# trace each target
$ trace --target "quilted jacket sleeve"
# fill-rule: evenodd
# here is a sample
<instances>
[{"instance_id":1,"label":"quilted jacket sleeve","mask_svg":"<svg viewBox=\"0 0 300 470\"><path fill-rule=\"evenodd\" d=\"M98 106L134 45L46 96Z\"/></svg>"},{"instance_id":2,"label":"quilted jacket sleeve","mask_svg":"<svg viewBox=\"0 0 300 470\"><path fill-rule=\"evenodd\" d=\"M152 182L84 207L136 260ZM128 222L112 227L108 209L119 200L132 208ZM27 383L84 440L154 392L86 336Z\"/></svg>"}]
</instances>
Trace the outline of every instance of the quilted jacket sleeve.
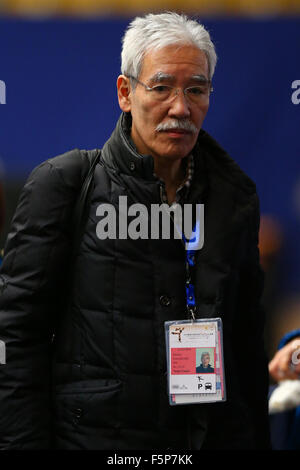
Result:
<instances>
[{"instance_id":1,"label":"quilted jacket sleeve","mask_svg":"<svg viewBox=\"0 0 300 470\"><path fill-rule=\"evenodd\" d=\"M56 316L59 312L66 283L67 269L70 252L70 243L69 232L72 203L74 199L74 190L63 180L61 172L48 160L33 170L22 191L5 248L5 254L0 274L0 336L2 356L0 360L0 449L37 449L48 448L50 444L50 434L49 387L51 378L50 369L50 347Z\"/></svg>"},{"instance_id":2,"label":"quilted jacket sleeve","mask_svg":"<svg viewBox=\"0 0 300 470\"><path fill-rule=\"evenodd\" d=\"M269 385L268 362L264 345L264 335L265 313L261 301L264 284L264 274L260 265L258 245L259 224L260 218L258 197L255 193L252 200L253 209L248 220L247 240L245 244L245 254L240 273L240 286L238 310L240 319L236 325L236 354L241 381L241 392L248 406L253 423L255 446L259 449L269 449L270 443L268 412L268 389Z\"/></svg>"},{"instance_id":3,"label":"quilted jacket sleeve","mask_svg":"<svg viewBox=\"0 0 300 470\"><path fill-rule=\"evenodd\" d=\"M300 329L295 329L286 334L281 338L278 348L279 349L283 348L286 344L294 339L299 338L300 336Z\"/></svg>"}]
</instances>

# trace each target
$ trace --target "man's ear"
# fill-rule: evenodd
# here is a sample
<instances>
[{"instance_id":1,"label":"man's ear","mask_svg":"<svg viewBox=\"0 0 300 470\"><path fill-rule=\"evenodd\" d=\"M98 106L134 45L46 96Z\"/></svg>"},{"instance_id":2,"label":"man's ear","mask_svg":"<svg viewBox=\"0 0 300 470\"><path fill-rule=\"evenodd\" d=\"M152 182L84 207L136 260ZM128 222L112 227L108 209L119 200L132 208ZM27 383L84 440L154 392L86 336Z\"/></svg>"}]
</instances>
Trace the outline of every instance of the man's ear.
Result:
<instances>
[{"instance_id":1,"label":"man's ear","mask_svg":"<svg viewBox=\"0 0 300 470\"><path fill-rule=\"evenodd\" d=\"M127 112L131 111L131 94L132 92L129 78L123 75L120 75L117 80L117 85L118 97L119 105L122 111Z\"/></svg>"}]
</instances>

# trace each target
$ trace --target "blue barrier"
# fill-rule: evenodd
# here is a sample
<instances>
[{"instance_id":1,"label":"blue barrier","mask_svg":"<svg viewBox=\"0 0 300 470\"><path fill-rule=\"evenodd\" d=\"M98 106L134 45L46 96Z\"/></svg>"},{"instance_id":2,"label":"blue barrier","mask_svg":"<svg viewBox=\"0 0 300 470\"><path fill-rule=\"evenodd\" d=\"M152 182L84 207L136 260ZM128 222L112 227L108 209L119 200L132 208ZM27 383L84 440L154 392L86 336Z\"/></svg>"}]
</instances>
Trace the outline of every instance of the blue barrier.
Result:
<instances>
[{"instance_id":1,"label":"blue barrier","mask_svg":"<svg viewBox=\"0 0 300 470\"><path fill-rule=\"evenodd\" d=\"M0 157L3 162L6 179L14 177L25 179L31 169L45 159L75 147L84 148L100 147L109 136L119 115L116 91L116 79L120 69L120 56L121 38L129 19L69 20L40 20L32 21L0 18L0 80L6 84L6 104L0 104ZM215 90L211 97L211 107L204 125L205 129L214 136L257 184L263 212L272 213L283 225L290 243L298 246L300 213L300 103L300 89L296 82L300 79L299 59L300 55L300 18L262 19L217 19L203 19L215 42L219 59L213 85ZM291 255L291 275L296 289L300 287L300 249Z\"/></svg>"}]
</instances>

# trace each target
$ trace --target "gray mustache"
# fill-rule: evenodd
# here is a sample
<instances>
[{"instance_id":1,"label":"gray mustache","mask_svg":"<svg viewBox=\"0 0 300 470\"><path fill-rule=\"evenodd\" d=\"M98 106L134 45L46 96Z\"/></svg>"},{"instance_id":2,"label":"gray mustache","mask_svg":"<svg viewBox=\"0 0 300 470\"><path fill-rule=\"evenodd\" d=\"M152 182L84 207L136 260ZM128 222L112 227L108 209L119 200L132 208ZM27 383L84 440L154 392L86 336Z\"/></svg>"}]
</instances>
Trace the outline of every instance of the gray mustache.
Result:
<instances>
[{"instance_id":1,"label":"gray mustache","mask_svg":"<svg viewBox=\"0 0 300 470\"><path fill-rule=\"evenodd\" d=\"M198 130L194 124L188 120L186 119L180 120L174 119L163 123L160 123L156 128L156 132L165 131L176 129L178 129L185 130L194 134L198 132Z\"/></svg>"}]
</instances>

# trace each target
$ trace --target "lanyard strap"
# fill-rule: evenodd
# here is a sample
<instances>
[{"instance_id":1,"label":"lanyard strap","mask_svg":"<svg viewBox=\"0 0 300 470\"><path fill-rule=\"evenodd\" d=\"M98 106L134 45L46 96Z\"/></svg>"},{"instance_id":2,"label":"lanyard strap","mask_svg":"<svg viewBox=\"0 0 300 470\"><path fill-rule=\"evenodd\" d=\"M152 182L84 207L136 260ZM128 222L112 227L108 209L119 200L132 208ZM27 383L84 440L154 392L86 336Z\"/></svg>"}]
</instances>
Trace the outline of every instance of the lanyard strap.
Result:
<instances>
[{"instance_id":1,"label":"lanyard strap","mask_svg":"<svg viewBox=\"0 0 300 470\"><path fill-rule=\"evenodd\" d=\"M192 321L196 320L195 315L196 308L195 293L195 289L192 280L191 276L192 272L191 268L195 267L195 254L196 250L192 248L200 249L199 248L201 217L197 217L192 232L194 236L187 241L185 236L181 228L172 217L173 222L175 227L181 238L185 248L186 256L186 291L187 311Z\"/></svg>"},{"instance_id":2,"label":"lanyard strap","mask_svg":"<svg viewBox=\"0 0 300 470\"><path fill-rule=\"evenodd\" d=\"M195 265L194 261L192 262L191 260L192 256L191 252L189 257L189 255L187 255L186 268L186 292L187 306L187 310L190 315L192 320L195 320L196 300L195 302L195 290L193 282L192 284L191 274L191 270L190 268Z\"/></svg>"},{"instance_id":3,"label":"lanyard strap","mask_svg":"<svg viewBox=\"0 0 300 470\"><path fill-rule=\"evenodd\" d=\"M193 229L193 233L195 234L194 238L187 241L183 233L182 234L182 238L185 244L186 252L186 292L187 310L193 322L195 319L196 304L195 295L195 290L191 275L192 273L192 269L195 265L195 250L191 249L191 247L198 238L198 233L200 226L200 221L196 221L195 225Z\"/></svg>"}]
</instances>

